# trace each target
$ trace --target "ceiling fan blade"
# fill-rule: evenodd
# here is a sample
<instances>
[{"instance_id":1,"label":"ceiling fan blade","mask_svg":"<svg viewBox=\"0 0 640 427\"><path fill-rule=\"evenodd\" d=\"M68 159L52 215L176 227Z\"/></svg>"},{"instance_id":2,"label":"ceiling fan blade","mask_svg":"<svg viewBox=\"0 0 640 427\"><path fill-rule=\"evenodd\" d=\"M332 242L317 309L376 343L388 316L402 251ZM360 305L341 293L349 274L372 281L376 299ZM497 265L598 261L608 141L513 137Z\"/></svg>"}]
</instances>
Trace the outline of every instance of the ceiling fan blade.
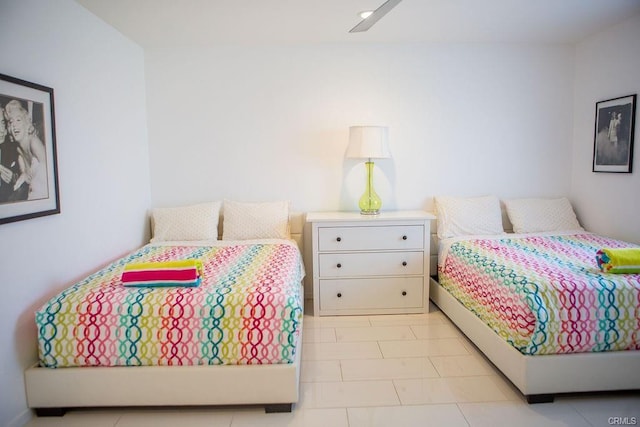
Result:
<instances>
[{"instance_id":1,"label":"ceiling fan blade","mask_svg":"<svg viewBox=\"0 0 640 427\"><path fill-rule=\"evenodd\" d=\"M401 0L388 0L380 6L368 17L364 19L350 30L349 33L362 32L367 31L371 27L379 20L383 17L392 9L398 4L399 4Z\"/></svg>"}]
</instances>

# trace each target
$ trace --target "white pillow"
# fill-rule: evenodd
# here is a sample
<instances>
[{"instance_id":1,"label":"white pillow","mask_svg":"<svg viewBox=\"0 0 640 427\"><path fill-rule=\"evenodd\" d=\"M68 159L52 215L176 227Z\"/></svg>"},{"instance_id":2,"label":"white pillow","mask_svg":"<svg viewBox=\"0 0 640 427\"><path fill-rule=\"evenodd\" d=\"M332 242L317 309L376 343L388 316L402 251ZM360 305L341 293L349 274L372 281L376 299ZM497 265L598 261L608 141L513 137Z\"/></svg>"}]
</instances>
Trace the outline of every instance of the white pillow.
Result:
<instances>
[{"instance_id":1,"label":"white pillow","mask_svg":"<svg viewBox=\"0 0 640 427\"><path fill-rule=\"evenodd\" d=\"M571 205L568 199L563 197L555 199L538 199L534 198L524 199L513 199L504 201L508 217L513 225L514 233L521 233L545 232L556 231L583 230L578 221Z\"/></svg>"},{"instance_id":2,"label":"white pillow","mask_svg":"<svg viewBox=\"0 0 640 427\"><path fill-rule=\"evenodd\" d=\"M223 235L222 240L233 240L264 239L275 238L286 239L290 238L289 225L289 201L283 201L256 203L224 200L223 225Z\"/></svg>"},{"instance_id":3,"label":"white pillow","mask_svg":"<svg viewBox=\"0 0 640 427\"><path fill-rule=\"evenodd\" d=\"M504 234L502 222L502 217L499 198L493 196L486 196L482 197L469 198L455 197L436 197L435 199L437 214L437 234L440 239L466 235L485 235Z\"/></svg>"},{"instance_id":4,"label":"white pillow","mask_svg":"<svg viewBox=\"0 0 640 427\"><path fill-rule=\"evenodd\" d=\"M218 234L218 224L221 202L217 201L181 207L165 208L157 208L152 210L152 237L151 242L174 241L211 240L217 240Z\"/></svg>"}]
</instances>

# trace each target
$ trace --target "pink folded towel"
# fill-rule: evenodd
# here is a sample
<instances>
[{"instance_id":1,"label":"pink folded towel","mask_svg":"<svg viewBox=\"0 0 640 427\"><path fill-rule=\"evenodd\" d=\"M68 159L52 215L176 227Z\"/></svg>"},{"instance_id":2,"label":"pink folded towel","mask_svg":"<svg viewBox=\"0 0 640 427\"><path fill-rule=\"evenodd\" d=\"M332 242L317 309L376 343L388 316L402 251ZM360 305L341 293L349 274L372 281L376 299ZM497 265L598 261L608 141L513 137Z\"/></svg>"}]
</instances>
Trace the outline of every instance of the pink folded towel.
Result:
<instances>
[{"instance_id":1,"label":"pink folded towel","mask_svg":"<svg viewBox=\"0 0 640 427\"><path fill-rule=\"evenodd\" d=\"M136 263L131 263L126 265L121 277L124 286L131 287L171 287L175 286L186 287L192 287L199 286L201 280L202 270L202 264L200 260L181 260L177 261Z\"/></svg>"}]
</instances>

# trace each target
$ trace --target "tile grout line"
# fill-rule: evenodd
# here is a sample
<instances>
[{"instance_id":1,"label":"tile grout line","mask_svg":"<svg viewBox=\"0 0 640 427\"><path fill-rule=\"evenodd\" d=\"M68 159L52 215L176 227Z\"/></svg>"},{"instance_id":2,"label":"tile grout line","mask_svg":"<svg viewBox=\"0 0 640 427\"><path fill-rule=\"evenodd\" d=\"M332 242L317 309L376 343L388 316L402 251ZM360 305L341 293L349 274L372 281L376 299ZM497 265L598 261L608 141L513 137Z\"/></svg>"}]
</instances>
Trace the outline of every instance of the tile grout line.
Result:
<instances>
[{"instance_id":1,"label":"tile grout line","mask_svg":"<svg viewBox=\"0 0 640 427\"><path fill-rule=\"evenodd\" d=\"M384 354L380 345L380 341L376 341L376 343L378 347L378 351L380 352L381 358L383 360L387 359L384 355Z\"/></svg>"},{"instance_id":2,"label":"tile grout line","mask_svg":"<svg viewBox=\"0 0 640 427\"><path fill-rule=\"evenodd\" d=\"M460 406L460 402L456 402L455 404L458 410L464 419L468 426L471 426L471 423Z\"/></svg>"},{"instance_id":3,"label":"tile grout line","mask_svg":"<svg viewBox=\"0 0 640 427\"><path fill-rule=\"evenodd\" d=\"M593 425L579 409L574 406L573 403L568 403L568 406L573 410L583 419L584 419L587 424L594 427L598 427Z\"/></svg>"},{"instance_id":4,"label":"tile grout line","mask_svg":"<svg viewBox=\"0 0 640 427\"><path fill-rule=\"evenodd\" d=\"M408 325L409 327L409 329L413 336L415 340L418 340L417 334L416 334L414 329L412 328L416 325Z\"/></svg>"},{"instance_id":5,"label":"tile grout line","mask_svg":"<svg viewBox=\"0 0 640 427\"><path fill-rule=\"evenodd\" d=\"M400 407L406 406L402 403L402 401L396 385L396 381L397 380L393 379L391 381L394 388L394 391L398 400L399 404Z\"/></svg>"},{"instance_id":6,"label":"tile grout line","mask_svg":"<svg viewBox=\"0 0 640 427\"><path fill-rule=\"evenodd\" d=\"M351 421L349 415L348 407L346 407L344 408L347 422L347 427L350 427L351 425Z\"/></svg>"}]
</instances>

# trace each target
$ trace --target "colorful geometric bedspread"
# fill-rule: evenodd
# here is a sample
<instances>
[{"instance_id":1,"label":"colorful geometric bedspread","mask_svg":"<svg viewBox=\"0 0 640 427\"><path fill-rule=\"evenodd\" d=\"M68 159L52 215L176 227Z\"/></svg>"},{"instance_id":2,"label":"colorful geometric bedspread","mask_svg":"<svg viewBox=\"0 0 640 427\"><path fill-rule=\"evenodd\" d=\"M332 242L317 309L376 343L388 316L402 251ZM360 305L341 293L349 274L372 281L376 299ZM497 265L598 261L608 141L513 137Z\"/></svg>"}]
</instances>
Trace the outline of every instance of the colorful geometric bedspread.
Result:
<instances>
[{"instance_id":1,"label":"colorful geometric bedspread","mask_svg":"<svg viewBox=\"0 0 640 427\"><path fill-rule=\"evenodd\" d=\"M595 254L599 248L631 247L631 244L587 233L549 236L536 235L517 237L483 238L453 242L438 268L440 284L509 343L524 354L531 355L640 349L640 274L604 274L598 269Z\"/></svg>"},{"instance_id":2,"label":"colorful geometric bedspread","mask_svg":"<svg viewBox=\"0 0 640 427\"><path fill-rule=\"evenodd\" d=\"M147 245L90 276L54 297L36 313L40 364L45 367L104 366L256 364L284 364L293 362L300 334L303 306L301 283L304 273L299 250L294 243L279 241L271 243L200 246L167 246ZM203 263L202 283L199 287L127 288L119 279L126 263L165 261L178 259L200 259Z\"/></svg>"}]
</instances>

